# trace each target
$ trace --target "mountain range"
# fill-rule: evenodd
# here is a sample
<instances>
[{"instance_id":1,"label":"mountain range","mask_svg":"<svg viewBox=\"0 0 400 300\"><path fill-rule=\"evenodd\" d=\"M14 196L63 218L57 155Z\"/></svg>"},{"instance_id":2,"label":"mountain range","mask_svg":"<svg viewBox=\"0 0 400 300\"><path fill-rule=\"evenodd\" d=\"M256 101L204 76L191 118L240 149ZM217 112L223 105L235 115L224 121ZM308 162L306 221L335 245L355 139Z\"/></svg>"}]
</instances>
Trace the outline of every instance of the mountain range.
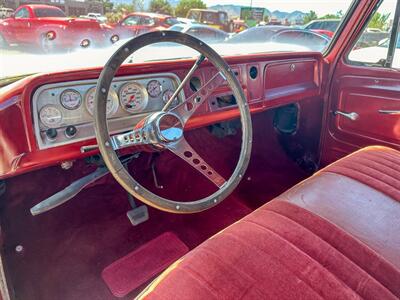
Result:
<instances>
[{"instance_id":1,"label":"mountain range","mask_svg":"<svg viewBox=\"0 0 400 300\"><path fill-rule=\"evenodd\" d=\"M300 11L286 12L281 11L277 10L271 12L271 11L266 8L265 9L265 15L266 15L271 18L275 18L279 20L284 20L286 19L291 22L294 22L298 20L303 20L306 13ZM211 9L227 11L229 17L236 17L240 16L241 7L243 7L244 6L236 5L216 5L208 7Z\"/></svg>"},{"instance_id":2,"label":"mountain range","mask_svg":"<svg viewBox=\"0 0 400 300\"><path fill-rule=\"evenodd\" d=\"M279 20L283 20L287 19L290 22L294 22L303 19L306 13L300 11L286 12L281 11L277 10L273 11L272 12L265 7L265 15L267 15L271 18L275 18ZM227 11L229 18L240 16L240 11L242 6L230 4L231 5L215 5L208 7L211 9ZM132 4L132 0L110 0L115 4ZM151 0L143 0L145 10L148 9ZM179 2L179 0L169 0L169 2L174 8Z\"/></svg>"}]
</instances>

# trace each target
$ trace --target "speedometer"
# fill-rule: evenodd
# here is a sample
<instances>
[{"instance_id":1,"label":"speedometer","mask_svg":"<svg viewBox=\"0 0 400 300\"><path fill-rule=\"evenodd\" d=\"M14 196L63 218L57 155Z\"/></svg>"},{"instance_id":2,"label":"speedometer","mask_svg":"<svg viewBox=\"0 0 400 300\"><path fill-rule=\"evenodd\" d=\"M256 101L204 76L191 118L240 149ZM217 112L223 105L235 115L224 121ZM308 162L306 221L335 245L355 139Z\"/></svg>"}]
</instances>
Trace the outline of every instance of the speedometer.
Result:
<instances>
[{"instance_id":1,"label":"speedometer","mask_svg":"<svg viewBox=\"0 0 400 300\"><path fill-rule=\"evenodd\" d=\"M71 110L77 109L81 104L82 100L82 96L81 95L78 91L71 89L67 89L62 92L60 96L60 102L64 108Z\"/></svg>"},{"instance_id":2,"label":"speedometer","mask_svg":"<svg viewBox=\"0 0 400 300\"><path fill-rule=\"evenodd\" d=\"M146 108L148 101L148 95L145 88L141 85L134 82L130 82L125 84L121 88L119 93L120 97L120 101L122 108L131 113L137 113L142 111Z\"/></svg>"},{"instance_id":3,"label":"speedometer","mask_svg":"<svg viewBox=\"0 0 400 300\"><path fill-rule=\"evenodd\" d=\"M109 117L111 116L117 111L118 107L118 96L114 89L110 89L107 100L106 113L108 118ZM90 115L93 115L95 102L95 97L96 87L91 87L87 92L85 98L85 104L88 111Z\"/></svg>"},{"instance_id":4,"label":"speedometer","mask_svg":"<svg viewBox=\"0 0 400 300\"><path fill-rule=\"evenodd\" d=\"M56 107L52 105L47 105L42 108L39 113L39 117L42 124L50 128L56 128L61 124L63 117L61 111Z\"/></svg>"}]
</instances>

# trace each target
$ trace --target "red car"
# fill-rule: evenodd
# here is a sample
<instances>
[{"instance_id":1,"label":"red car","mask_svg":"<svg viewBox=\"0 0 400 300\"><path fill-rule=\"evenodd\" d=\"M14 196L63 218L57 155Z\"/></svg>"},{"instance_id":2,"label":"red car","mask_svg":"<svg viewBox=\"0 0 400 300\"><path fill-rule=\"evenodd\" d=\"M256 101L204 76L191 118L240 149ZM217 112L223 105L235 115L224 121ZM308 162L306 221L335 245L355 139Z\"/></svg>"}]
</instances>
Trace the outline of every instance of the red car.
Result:
<instances>
[{"instance_id":1,"label":"red car","mask_svg":"<svg viewBox=\"0 0 400 300\"><path fill-rule=\"evenodd\" d=\"M127 15L115 25L115 31L123 38L127 38L148 32L156 30L163 30L168 28L180 22L177 19L169 15L160 14L143 12L135 12Z\"/></svg>"},{"instance_id":2,"label":"red car","mask_svg":"<svg viewBox=\"0 0 400 300\"><path fill-rule=\"evenodd\" d=\"M108 26L100 24L95 20L88 19L68 18L62 10L56 7L47 5L24 5L19 7L11 17L0 21L0 45L7 46L11 44L28 45L33 45L39 47L42 51L47 52L56 49L67 49L83 47L84 48L97 45L104 45L104 43L111 43L118 40L118 36L112 34Z\"/></svg>"},{"instance_id":3,"label":"red car","mask_svg":"<svg viewBox=\"0 0 400 300\"><path fill-rule=\"evenodd\" d=\"M304 29L310 30L327 36L330 38L332 38L339 25L341 20L339 19L320 19L312 21L311 22L305 25Z\"/></svg>"}]
</instances>

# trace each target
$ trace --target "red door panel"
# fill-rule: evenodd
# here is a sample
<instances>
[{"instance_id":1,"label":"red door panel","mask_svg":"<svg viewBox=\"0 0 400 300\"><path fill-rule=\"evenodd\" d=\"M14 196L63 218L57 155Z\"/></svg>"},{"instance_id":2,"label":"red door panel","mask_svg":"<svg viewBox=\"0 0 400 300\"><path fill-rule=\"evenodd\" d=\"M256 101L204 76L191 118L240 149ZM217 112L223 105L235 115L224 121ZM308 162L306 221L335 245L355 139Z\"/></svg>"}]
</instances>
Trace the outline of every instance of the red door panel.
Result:
<instances>
[{"instance_id":1,"label":"red door panel","mask_svg":"<svg viewBox=\"0 0 400 300\"><path fill-rule=\"evenodd\" d=\"M365 68L347 65L340 62L335 73L329 101L328 127L322 141L321 165L326 165L360 148L371 145L382 145L400 149L400 77L398 73L389 69L377 69ZM358 118L353 120L337 113L338 111L345 113L356 113ZM399 110L399 114L394 113Z\"/></svg>"},{"instance_id":2,"label":"red door panel","mask_svg":"<svg viewBox=\"0 0 400 300\"><path fill-rule=\"evenodd\" d=\"M381 113L380 111L389 111L400 110L400 99L379 96L377 95L353 93L354 92L343 92L342 98L340 102L339 109L344 111L351 112L356 111L360 117L355 121L353 121L339 115L336 119L336 125L340 131L355 135L359 135L362 137L394 143L399 142L400 138L400 115L393 115Z\"/></svg>"}]
</instances>

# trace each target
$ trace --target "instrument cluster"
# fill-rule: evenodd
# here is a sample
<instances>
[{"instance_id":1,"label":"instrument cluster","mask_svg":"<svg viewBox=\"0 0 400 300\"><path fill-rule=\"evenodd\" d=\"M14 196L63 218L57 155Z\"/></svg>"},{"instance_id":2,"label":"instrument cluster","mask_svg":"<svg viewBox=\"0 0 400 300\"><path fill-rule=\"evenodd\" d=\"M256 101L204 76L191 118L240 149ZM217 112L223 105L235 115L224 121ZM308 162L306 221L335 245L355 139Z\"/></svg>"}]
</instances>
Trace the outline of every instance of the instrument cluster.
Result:
<instances>
[{"instance_id":1,"label":"instrument cluster","mask_svg":"<svg viewBox=\"0 0 400 300\"><path fill-rule=\"evenodd\" d=\"M35 131L39 148L43 149L88 139L94 137L93 117L95 104L96 80L87 80L83 81L44 85L37 90L33 97L33 111ZM107 103L107 115L110 131L114 133L129 130L148 113L161 110L165 103L170 99L180 82L179 78L175 74L169 73L146 76L135 76L115 78L110 88ZM183 91L172 104L176 105L184 100Z\"/></svg>"}]
</instances>

